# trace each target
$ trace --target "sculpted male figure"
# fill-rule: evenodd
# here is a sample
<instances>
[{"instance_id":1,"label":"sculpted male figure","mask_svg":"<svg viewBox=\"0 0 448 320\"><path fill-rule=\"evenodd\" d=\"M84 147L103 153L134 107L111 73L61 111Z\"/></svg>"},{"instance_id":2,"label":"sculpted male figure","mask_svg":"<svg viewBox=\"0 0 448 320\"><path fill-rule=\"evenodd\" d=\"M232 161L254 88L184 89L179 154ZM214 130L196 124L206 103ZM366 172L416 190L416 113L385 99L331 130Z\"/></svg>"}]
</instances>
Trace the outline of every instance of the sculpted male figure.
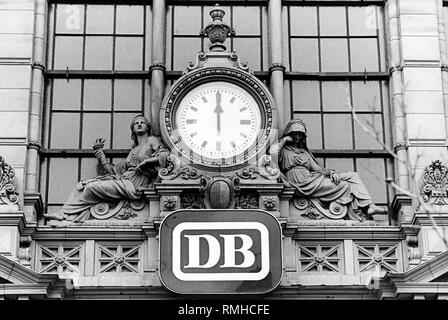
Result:
<instances>
[{"instance_id":1,"label":"sculpted male figure","mask_svg":"<svg viewBox=\"0 0 448 320\"><path fill-rule=\"evenodd\" d=\"M123 199L135 200L140 199L142 195L139 188L148 186L157 178L158 170L165 167L167 155L170 153L159 138L151 135L151 126L148 120L142 115L138 115L131 121L131 138L133 142L132 148L126 159L122 162L115 166L108 162L103 149L104 143L104 139L96 139L94 147L94 152L104 169L109 174L92 179L82 181L76 185L68 199L62 208L57 212L44 215L47 219L63 220L67 220L75 222L82 222L88 219L90 213L88 209L100 202L116 202Z\"/></svg>"}]
</instances>

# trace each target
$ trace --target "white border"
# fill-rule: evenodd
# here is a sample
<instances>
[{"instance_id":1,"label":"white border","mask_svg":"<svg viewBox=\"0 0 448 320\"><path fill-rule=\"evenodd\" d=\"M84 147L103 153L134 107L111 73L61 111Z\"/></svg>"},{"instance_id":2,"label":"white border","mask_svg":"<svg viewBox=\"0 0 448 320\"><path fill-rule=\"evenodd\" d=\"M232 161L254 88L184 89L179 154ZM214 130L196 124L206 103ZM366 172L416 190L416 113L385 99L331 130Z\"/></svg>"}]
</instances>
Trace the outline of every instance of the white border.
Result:
<instances>
[{"instance_id":1,"label":"white border","mask_svg":"<svg viewBox=\"0 0 448 320\"><path fill-rule=\"evenodd\" d=\"M255 281L264 279L269 273L270 269L269 252L269 233L267 229L262 223L256 222L186 222L178 224L173 230L172 247L172 266L174 275L179 279L185 281L246 281L248 280ZM184 273L181 269L181 254L181 232L185 230L216 230L218 229L224 230L245 229L254 229L260 231L261 235L261 269L259 272L225 273Z\"/></svg>"}]
</instances>

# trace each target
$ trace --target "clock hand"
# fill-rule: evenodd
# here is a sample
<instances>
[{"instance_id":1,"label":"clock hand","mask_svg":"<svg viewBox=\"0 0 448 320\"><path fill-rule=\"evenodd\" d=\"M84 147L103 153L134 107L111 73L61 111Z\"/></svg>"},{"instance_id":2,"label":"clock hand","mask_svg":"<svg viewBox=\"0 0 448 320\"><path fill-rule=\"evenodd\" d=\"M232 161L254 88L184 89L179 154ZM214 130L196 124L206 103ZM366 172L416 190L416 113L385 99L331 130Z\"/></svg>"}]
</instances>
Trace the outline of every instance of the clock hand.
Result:
<instances>
[{"instance_id":1,"label":"clock hand","mask_svg":"<svg viewBox=\"0 0 448 320\"><path fill-rule=\"evenodd\" d=\"M217 117L217 126L218 134L220 134L221 130L221 113L223 113L223 110L221 106L221 95L219 91L217 91L216 96L216 107L213 112L216 113Z\"/></svg>"}]
</instances>

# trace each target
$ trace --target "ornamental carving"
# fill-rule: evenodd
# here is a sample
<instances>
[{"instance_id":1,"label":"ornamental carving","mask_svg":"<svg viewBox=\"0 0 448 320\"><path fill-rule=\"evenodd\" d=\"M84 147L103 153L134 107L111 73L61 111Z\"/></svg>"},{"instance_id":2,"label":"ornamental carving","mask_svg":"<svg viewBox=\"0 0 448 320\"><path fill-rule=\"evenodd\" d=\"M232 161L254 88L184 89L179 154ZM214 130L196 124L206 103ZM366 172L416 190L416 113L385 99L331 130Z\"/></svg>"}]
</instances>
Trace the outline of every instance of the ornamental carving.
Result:
<instances>
[{"instance_id":1,"label":"ornamental carving","mask_svg":"<svg viewBox=\"0 0 448 320\"><path fill-rule=\"evenodd\" d=\"M399 248L398 244L392 244L394 245L386 244L381 245L375 244L355 244L356 251L358 272L383 272L388 271L393 272L397 272L401 271L399 264Z\"/></svg>"},{"instance_id":2,"label":"ornamental carving","mask_svg":"<svg viewBox=\"0 0 448 320\"><path fill-rule=\"evenodd\" d=\"M0 205L17 205L18 201L18 194L16 191L16 180L15 173L12 167L8 164L7 164L2 156L0 156Z\"/></svg>"},{"instance_id":3,"label":"ornamental carving","mask_svg":"<svg viewBox=\"0 0 448 320\"><path fill-rule=\"evenodd\" d=\"M81 260L83 248L82 245L40 245L39 272L42 273L60 273L71 272L80 273Z\"/></svg>"},{"instance_id":4,"label":"ornamental carving","mask_svg":"<svg viewBox=\"0 0 448 320\"><path fill-rule=\"evenodd\" d=\"M443 164L440 160L434 160L430 165L426 167L424 172L420 180L420 192L422 197L425 202L431 205L448 205L448 183L447 166Z\"/></svg>"},{"instance_id":5,"label":"ornamental carving","mask_svg":"<svg viewBox=\"0 0 448 320\"><path fill-rule=\"evenodd\" d=\"M342 265L343 264L342 245L340 244L318 245L313 245L298 245L299 254L300 270L302 272L343 272Z\"/></svg>"},{"instance_id":6,"label":"ornamental carving","mask_svg":"<svg viewBox=\"0 0 448 320\"><path fill-rule=\"evenodd\" d=\"M235 30L222 21L225 14L224 10L218 7L220 6L215 4L215 7L210 11L210 15L213 20L210 24L208 24L204 30L201 30L200 35L208 37L211 43L210 50L223 51L227 50L223 44L228 36L235 36Z\"/></svg>"},{"instance_id":7,"label":"ornamental carving","mask_svg":"<svg viewBox=\"0 0 448 320\"><path fill-rule=\"evenodd\" d=\"M213 177L203 176L200 181L201 185L199 190L203 194L205 207L208 209L229 209L234 207L235 203L235 195L239 192L240 188L238 178L231 178L219 176Z\"/></svg>"},{"instance_id":8,"label":"ornamental carving","mask_svg":"<svg viewBox=\"0 0 448 320\"><path fill-rule=\"evenodd\" d=\"M257 193L255 192L240 192L236 197L235 209L257 209L259 208L258 197Z\"/></svg>"},{"instance_id":9,"label":"ornamental carving","mask_svg":"<svg viewBox=\"0 0 448 320\"><path fill-rule=\"evenodd\" d=\"M186 209L204 209L205 207L202 196L199 193L195 192L185 192L180 195L181 208Z\"/></svg>"},{"instance_id":10,"label":"ornamental carving","mask_svg":"<svg viewBox=\"0 0 448 320\"><path fill-rule=\"evenodd\" d=\"M140 253L141 245L116 245L98 244L97 249L99 253L98 264L99 269L97 273L108 273L115 272L119 273L124 272L139 273L140 269Z\"/></svg>"}]
</instances>

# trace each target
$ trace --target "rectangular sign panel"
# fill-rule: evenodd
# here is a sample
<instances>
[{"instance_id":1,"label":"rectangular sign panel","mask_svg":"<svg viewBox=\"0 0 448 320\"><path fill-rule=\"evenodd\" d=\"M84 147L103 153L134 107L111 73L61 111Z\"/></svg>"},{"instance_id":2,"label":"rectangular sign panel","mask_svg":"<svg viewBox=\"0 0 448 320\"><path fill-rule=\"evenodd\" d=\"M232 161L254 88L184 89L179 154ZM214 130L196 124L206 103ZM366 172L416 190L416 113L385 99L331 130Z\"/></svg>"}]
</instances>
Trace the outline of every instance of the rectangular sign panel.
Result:
<instances>
[{"instance_id":1,"label":"rectangular sign panel","mask_svg":"<svg viewBox=\"0 0 448 320\"><path fill-rule=\"evenodd\" d=\"M179 210L171 214L164 219L160 228L160 277L163 284L173 292L187 294L210 293L265 293L274 289L281 280L282 270L281 228L276 218L269 213L261 210Z\"/></svg>"}]
</instances>

